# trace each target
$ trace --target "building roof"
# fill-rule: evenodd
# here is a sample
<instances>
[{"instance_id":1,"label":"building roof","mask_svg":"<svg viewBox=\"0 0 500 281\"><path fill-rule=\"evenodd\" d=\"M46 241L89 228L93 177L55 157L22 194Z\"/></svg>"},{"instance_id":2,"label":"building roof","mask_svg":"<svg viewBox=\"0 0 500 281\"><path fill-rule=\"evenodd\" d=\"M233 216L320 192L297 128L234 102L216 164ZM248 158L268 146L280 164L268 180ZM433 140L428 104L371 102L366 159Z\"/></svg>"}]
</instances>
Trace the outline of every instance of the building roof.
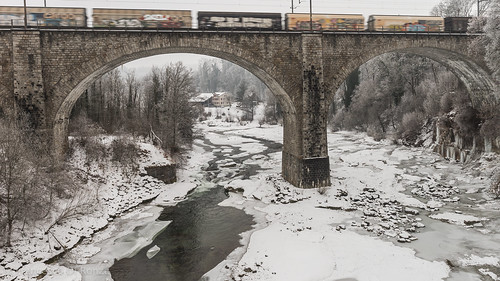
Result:
<instances>
[{"instance_id":1,"label":"building roof","mask_svg":"<svg viewBox=\"0 0 500 281\"><path fill-rule=\"evenodd\" d=\"M214 96L218 96L227 95L230 93L224 92L216 92L215 91Z\"/></svg>"},{"instance_id":2,"label":"building roof","mask_svg":"<svg viewBox=\"0 0 500 281\"><path fill-rule=\"evenodd\" d=\"M201 93L196 96L190 99L189 98L189 102L205 102L207 101L214 96L214 93Z\"/></svg>"}]
</instances>

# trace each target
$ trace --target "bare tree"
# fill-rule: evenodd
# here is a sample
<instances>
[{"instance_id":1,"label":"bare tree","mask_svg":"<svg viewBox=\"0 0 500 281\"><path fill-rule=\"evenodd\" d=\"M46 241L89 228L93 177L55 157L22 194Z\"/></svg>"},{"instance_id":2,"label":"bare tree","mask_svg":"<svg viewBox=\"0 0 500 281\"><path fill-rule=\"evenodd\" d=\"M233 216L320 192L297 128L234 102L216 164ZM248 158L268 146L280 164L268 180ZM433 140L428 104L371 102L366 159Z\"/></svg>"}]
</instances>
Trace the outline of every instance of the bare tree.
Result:
<instances>
[{"instance_id":1,"label":"bare tree","mask_svg":"<svg viewBox=\"0 0 500 281\"><path fill-rule=\"evenodd\" d=\"M53 206L54 197L71 197L71 189L72 183L71 179L63 169L62 165L49 153L43 140L33 133L23 117L19 120L9 119L0 120L0 166L0 226L4 232L5 245L10 247L14 228L17 222L21 222L21 230L25 224L46 217Z\"/></svg>"},{"instance_id":2,"label":"bare tree","mask_svg":"<svg viewBox=\"0 0 500 281\"><path fill-rule=\"evenodd\" d=\"M26 148L24 135L20 129L20 125L15 120L9 120L0 124L0 130L3 134L0 134L0 198L2 217L1 225L5 232L5 246L11 246L11 238L14 222L22 217L24 209L23 202L26 198L27 187L30 186L31 179L30 172L33 168L26 153Z\"/></svg>"},{"instance_id":3,"label":"bare tree","mask_svg":"<svg viewBox=\"0 0 500 281\"><path fill-rule=\"evenodd\" d=\"M173 152L178 152L183 143L190 143L193 135L193 127L196 116L195 117L194 109L189 103L189 99L193 94L193 80L191 72L180 62L163 67L161 71L160 76L161 95L158 104L156 104L159 120L159 124L153 127L159 134L162 140L163 146Z\"/></svg>"},{"instance_id":4,"label":"bare tree","mask_svg":"<svg viewBox=\"0 0 500 281\"><path fill-rule=\"evenodd\" d=\"M431 14L435 16L448 17L467 17L472 16L473 8L477 0L443 0L432 9Z\"/></svg>"}]
</instances>

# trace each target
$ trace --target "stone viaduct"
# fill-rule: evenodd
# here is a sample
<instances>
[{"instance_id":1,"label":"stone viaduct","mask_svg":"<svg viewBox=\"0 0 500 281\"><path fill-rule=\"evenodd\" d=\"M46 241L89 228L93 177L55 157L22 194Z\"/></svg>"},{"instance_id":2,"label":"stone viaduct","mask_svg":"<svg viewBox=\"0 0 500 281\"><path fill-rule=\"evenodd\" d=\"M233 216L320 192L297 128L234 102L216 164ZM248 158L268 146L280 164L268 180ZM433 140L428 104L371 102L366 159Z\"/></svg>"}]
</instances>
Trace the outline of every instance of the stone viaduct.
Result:
<instances>
[{"instance_id":1,"label":"stone viaduct","mask_svg":"<svg viewBox=\"0 0 500 281\"><path fill-rule=\"evenodd\" d=\"M167 31L96 30L90 29L48 30L0 29L0 115L15 115L21 112L27 112L38 131L51 137L51 143L58 155L64 154L67 143L69 116L75 102L91 83L107 72L122 64L148 56L175 53L190 53L206 55L228 60L250 71L266 84L281 104L284 114L284 143L282 157L282 174L285 179L296 186L303 187L325 186L330 184L330 175L327 142L327 112L337 89L351 72L372 58L388 52L408 52L428 57L449 67L466 86L475 105L479 105L487 99L498 99L490 94L494 85L482 60L469 56L467 49L472 36L435 33L354 33L247 32Z\"/></svg>"}]
</instances>

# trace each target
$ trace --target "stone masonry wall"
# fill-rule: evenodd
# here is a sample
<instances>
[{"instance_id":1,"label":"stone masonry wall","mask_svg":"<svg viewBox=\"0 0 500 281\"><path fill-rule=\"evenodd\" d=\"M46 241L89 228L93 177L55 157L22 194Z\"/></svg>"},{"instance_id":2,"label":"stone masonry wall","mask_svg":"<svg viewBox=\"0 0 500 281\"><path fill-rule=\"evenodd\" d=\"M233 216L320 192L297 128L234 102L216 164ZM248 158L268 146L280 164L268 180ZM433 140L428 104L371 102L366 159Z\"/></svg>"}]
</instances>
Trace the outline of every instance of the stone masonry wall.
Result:
<instances>
[{"instance_id":1,"label":"stone masonry wall","mask_svg":"<svg viewBox=\"0 0 500 281\"><path fill-rule=\"evenodd\" d=\"M266 33L248 32L214 32L192 31L187 32L151 31L113 31L89 30L50 30L0 31L0 107L15 100L19 108L31 114L32 121L37 127L53 133L56 152L63 152L62 148L67 141L67 127L71 110L77 99L93 81L119 65L148 56L173 53L192 53L218 57L240 65L254 74L266 84L282 106L284 115L283 177L295 185L303 187L314 187L328 185L330 178L326 130L327 110L337 88L354 69L375 56L392 51L407 51L430 57L456 69L468 83L471 94L481 100L491 85L488 74L474 58L470 58L465 47L470 40L469 36L448 36L409 34L329 33L271 32Z\"/></svg>"},{"instance_id":2,"label":"stone masonry wall","mask_svg":"<svg viewBox=\"0 0 500 281\"><path fill-rule=\"evenodd\" d=\"M12 51L12 33L5 31L1 31L0 34L0 117L3 115L13 115L13 103L14 105L13 96L13 74Z\"/></svg>"},{"instance_id":3,"label":"stone masonry wall","mask_svg":"<svg viewBox=\"0 0 500 281\"><path fill-rule=\"evenodd\" d=\"M14 78L14 95L19 111L27 114L28 118L35 127L41 129L45 129L47 115L45 109L45 96L43 84L42 62L40 42L40 36L39 32L33 31L13 31L12 36L13 53L12 58Z\"/></svg>"}]
</instances>

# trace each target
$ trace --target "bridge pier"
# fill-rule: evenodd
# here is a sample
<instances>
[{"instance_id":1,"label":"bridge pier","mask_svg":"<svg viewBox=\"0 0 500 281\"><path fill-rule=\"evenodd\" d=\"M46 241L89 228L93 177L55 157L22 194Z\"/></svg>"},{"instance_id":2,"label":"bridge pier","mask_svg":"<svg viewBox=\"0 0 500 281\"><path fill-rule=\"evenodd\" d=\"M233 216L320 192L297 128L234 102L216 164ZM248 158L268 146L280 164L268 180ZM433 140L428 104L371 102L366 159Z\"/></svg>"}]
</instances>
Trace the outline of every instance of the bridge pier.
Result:
<instances>
[{"instance_id":1,"label":"bridge pier","mask_svg":"<svg viewBox=\"0 0 500 281\"><path fill-rule=\"evenodd\" d=\"M283 177L288 181L296 186L304 188L312 188L330 185L330 170L327 143L327 117L328 107L325 93L325 89L323 73L323 51L322 40L323 38L321 34L302 34L302 108L297 110L299 123L301 134L302 150L299 157L283 150Z\"/></svg>"}]
</instances>

